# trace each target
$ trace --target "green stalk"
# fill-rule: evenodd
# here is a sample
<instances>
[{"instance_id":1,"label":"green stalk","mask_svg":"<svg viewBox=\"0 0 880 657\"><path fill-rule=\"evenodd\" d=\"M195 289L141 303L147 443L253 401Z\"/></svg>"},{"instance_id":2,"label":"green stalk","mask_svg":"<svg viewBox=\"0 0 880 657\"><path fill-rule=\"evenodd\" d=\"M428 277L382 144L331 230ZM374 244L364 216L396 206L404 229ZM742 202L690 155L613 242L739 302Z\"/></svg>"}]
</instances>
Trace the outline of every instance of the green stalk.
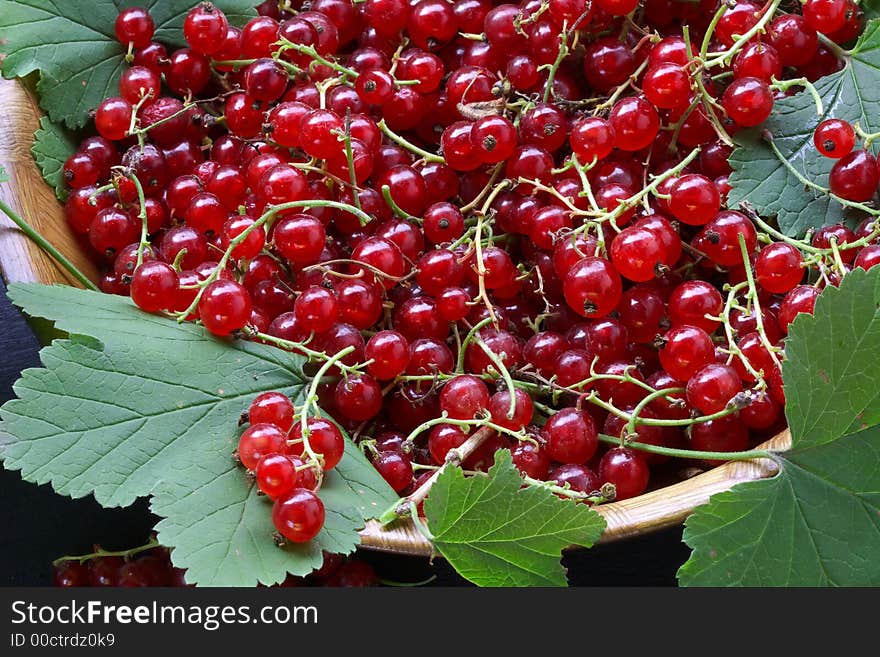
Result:
<instances>
[{"instance_id":1,"label":"green stalk","mask_svg":"<svg viewBox=\"0 0 880 657\"><path fill-rule=\"evenodd\" d=\"M67 258L59 251L38 232L33 228L9 206L0 198L0 210L13 221L21 231L44 251L54 258L57 262L79 282L88 289L95 291L99 291L98 287Z\"/></svg>"}]
</instances>

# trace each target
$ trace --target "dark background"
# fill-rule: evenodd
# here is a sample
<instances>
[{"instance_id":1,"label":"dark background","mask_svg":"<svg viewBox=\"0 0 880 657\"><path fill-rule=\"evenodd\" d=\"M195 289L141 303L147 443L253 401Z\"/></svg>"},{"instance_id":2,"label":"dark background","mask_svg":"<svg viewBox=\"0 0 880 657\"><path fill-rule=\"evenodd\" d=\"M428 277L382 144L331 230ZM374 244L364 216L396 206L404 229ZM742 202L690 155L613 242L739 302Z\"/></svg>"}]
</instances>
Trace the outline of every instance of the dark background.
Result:
<instances>
[{"instance_id":1,"label":"dark background","mask_svg":"<svg viewBox=\"0 0 880 657\"><path fill-rule=\"evenodd\" d=\"M36 586L52 584L51 562L59 556L90 553L96 543L107 549L125 549L145 543L157 518L149 513L146 499L126 509L103 509L91 497L75 500L55 494L48 485L38 486L22 481L17 473L0 469L0 585ZM677 528L638 538L570 553L564 559L571 585L674 586L676 569L688 558L688 549L681 541L681 528ZM0 280L0 405L12 396L12 386L23 368L39 366L37 339L17 310L10 305ZM430 564L424 559L363 551L361 557L371 562L382 578L399 582L421 581L435 575L432 585L466 585L441 558Z\"/></svg>"}]
</instances>

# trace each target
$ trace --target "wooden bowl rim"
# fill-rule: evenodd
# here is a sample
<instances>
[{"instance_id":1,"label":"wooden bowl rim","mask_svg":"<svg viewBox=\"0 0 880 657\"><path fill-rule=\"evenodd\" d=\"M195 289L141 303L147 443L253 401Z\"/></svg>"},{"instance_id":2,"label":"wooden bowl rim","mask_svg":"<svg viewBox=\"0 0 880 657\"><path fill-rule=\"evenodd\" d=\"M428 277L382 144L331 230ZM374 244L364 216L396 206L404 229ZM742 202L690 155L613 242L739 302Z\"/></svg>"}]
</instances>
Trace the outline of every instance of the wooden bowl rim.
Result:
<instances>
[{"instance_id":1,"label":"wooden bowl rim","mask_svg":"<svg viewBox=\"0 0 880 657\"><path fill-rule=\"evenodd\" d=\"M43 180L30 153L34 130L38 128L39 112L36 100L15 80L0 81L0 155L0 162L10 175L10 182L0 185L0 196L36 227L93 279L97 278L96 270L80 250L63 217L61 207L50 188ZM678 483L654 490L634 498L597 506L595 510L605 518L607 526L599 542L608 542L638 535L680 524L698 506L707 502L711 495L728 490L738 483L773 476L779 471L773 459L762 458L748 461L729 462ZM0 270L7 282L28 281L75 284L71 277L0 214ZM432 545L415 527L411 521L401 521L383 528L377 521L369 521L361 532L362 546L371 549L418 556L432 556ZM790 433L786 430L759 446L763 449L780 451L790 447Z\"/></svg>"}]
</instances>

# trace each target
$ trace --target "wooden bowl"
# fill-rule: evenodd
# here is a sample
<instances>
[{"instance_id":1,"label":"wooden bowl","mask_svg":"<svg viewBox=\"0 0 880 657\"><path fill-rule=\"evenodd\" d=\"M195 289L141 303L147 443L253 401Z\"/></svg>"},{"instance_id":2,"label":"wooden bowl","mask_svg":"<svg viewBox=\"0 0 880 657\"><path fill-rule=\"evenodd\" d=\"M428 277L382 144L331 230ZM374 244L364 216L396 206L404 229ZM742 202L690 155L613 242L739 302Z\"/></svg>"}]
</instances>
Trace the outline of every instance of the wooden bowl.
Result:
<instances>
[{"instance_id":1,"label":"wooden bowl","mask_svg":"<svg viewBox=\"0 0 880 657\"><path fill-rule=\"evenodd\" d=\"M97 270L79 248L64 219L62 209L49 186L44 182L30 152L34 131L38 128L39 110L36 102L18 82L0 80L0 163L10 175L11 181L0 185L0 196L91 278L97 279ZM629 499L599 506L596 510L606 518L607 526L601 540L605 542L638 535L682 523L695 507L706 502L711 495L728 490L735 484L774 475L777 469L769 458L750 461L730 462L678 483ZM28 281L75 284L74 280L48 256L33 244L0 212L0 271L7 282ZM400 522L383 530L377 522L369 522L361 533L363 546L395 553L424 556L431 555L431 545L410 523ZM764 444L763 448L784 449L790 446L790 435L786 430Z\"/></svg>"}]
</instances>

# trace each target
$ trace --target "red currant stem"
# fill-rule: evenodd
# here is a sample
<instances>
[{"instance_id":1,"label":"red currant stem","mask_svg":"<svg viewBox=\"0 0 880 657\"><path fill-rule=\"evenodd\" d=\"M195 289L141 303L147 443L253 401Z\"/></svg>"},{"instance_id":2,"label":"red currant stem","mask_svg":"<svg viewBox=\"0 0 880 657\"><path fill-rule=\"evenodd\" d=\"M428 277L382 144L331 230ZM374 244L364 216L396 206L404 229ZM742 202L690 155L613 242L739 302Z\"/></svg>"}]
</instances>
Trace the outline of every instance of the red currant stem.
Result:
<instances>
[{"instance_id":1,"label":"red currant stem","mask_svg":"<svg viewBox=\"0 0 880 657\"><path fill-rule=\"evenodd\" d=\"M587 172L593 168L597 162L595 156L591 163L587 164L581 164L575 154L572 154L570 160L581 181L582 189L579 195L586 196L592 210L599 213L600 209L595 199L590 181L588 177Z\"/></svg>"},{"instance_id":2,"label":"red currant stem","mask_svg":"<svg viewBox=\"0 0 880 657\"><path fill-rule=\"evenodd\" d=\"M391 193L390 186L386 184L381 187L381 191L383 198L394 214L406 220L416 220L411 215L403 210L392 198Z\"/></svg>"},{"instance_id":3,"label":"red currant stem","mask_svg":"<svg viewBox=\"0 0 880 657\"><path fill-rule=\"evenodd\" d=\"M735 146L733 141L721 123L715 111L715 107L723 112L723 109L707 90L700 75L696 75L695 78L702 104L706 114L714 128L717 136L726 146Z\"/></svg>"},{"instance_id":4,"label":"red currant stem","mask_svg":"<svg viewBox=\"0 0 880 657\"><path fill-rule=\"evenodd\" d=\"M767 335L764 325L758 291L757 287L755 283L748 251L743 234L741 232L738 236L743 262L745 272L749 288L748 293L750 300L753 305L757 331L764 346L770 355L777 367L781 367L777 352L779 349L772 344Z\"/></svg>"},{"instance_id":5,"label":"red currant stem","mask_svg":"<svg viewBox=\"0 0 880 657\"><path fill-rule=\"evenodd\" d=\"M754 369L750 362L743 352L736 343L733 334L733 330L730 321L730 313L735 302L737 293L748 285L748 281L743 281L734 286L727 286L728 295L722 315L722 320L728 345L727 350L730 355L727 363L730 364L733 358L738 358L749 373L755 378L758 383L758 387L762 388L766 386L762 373Z\"/></svg>"},{"instance_id":6,"label":"red currant stem","mask_svg":"<svg viewBox=\"0 0 880 657\"><path fill-rule=\"evenodd\" d=\"M588 501L594 503L599 503L609 501L604 496L578 491L572 490L568 482L565 486L561 486L551 481L546 481L534 478L527 475L522 475L523 482L532 487L545 489L557 495L575 500Z\"/></svg>"},{"instance_id":7,"label":"red currant stem","mask_svg":"<svg viewBox=\"0 0 880 657\"><path fill-rule=\"evenodd\" d=\"M734 55L736 55L754 36L763 31L767 24L775 14L781 3L781 0L772 0L764 11L760 19L748 30L744 34L737 36L733 44L726 50L713 56L711 59L705 62L705 68L711 68L715 66L727 65Z\"/></svg>"},{"instance_id":8,"label":"red currant stem","mask_svg":"<svg viewBox=\"0 0 880 657\"><path fill-rule=\"evenodd\" d=\"M699 155L701 148L697 146L675 166L652 178L652 181L637 193L619 202L618 206L612 211L603 213L594 220L598 223L609 221L614 222L628 210L638 205L645 196L655 193L658 186L668 178L678 175L683 170ZM586 224L573 229L572 234L579 234L588 228ZM592 212L579 211L580 215L596 215Z\"/></svg>"},{"instance_id":9,"label":"red currant stem","mask_svg":"<svg viewBox=\"0 0 880 657\"><path fill-rule=\"evenodd\" d=\"M146 544L126 550L116 551L110 551L102 549L96 546L95 551L89 554L72 556L68 555L63 556L56 559L51 563L54 567L64 562L71 561L77 561L81 563L92 559L112 556L128 558L142 552L161 546L155 536L152 536Z\"/></svg>"},{"instance_id":10,"label":"red currant stem","mask_svg":"<svg viewBox=\"0 0 880 657\"><path fill-rule=\"evenodd\" d=\"M468 40L481 42L485 42L486 38L485 34L481 33L480 34L463 32L459 32L458 36Z\"/></svg>"},{"instance_id":11,"label":"red currant stem","mask_svg":"<svg viewBox=\"0 0 880 657\"><path fill-rule=\"evenodd\" d=\"M324 168L318 167L311 163L289 162L289 165L299 170L315 173L322 177L326 177L342 187L347 186L351 186L350 182L335 175L325 170ZM354 188L359 192L362 188L358 186Z\"/></svg>"},{"instance_id":12,"label":"red currant stem","mask_svg":"<svg viewBox=\"0 0 880 657\"><path fill-rule=\"evenodd\" d=\"M471 202L460 207L460 212L464 215L473 210L483 202L481 213L486 214L497 196L512 183L508 180L503 180L496 185L496 182L503 169L503 163L498 163L493 169L489 180L482 190ZM485 197L485 202L482 201Z\"/></svg>"},{"instance_id":13,"label":"red currant stem","mask_svg":"<svg viewBox=\"0 0 880 657\"><path fill-rule=\"evenodd\" d=\"M446 162L442 156L432 153L417 146L408 141L396 133L387 126L383 117L377 124L379 128L390 140L422 158L426 162L431 162L445 164Z\"/></svg>"},{"instance_id":14,"label":"red currant stem","mask_svg":"<svg viewBox=\"0 0 880 657\"><path fill-rule=\"evenodd\" d=\"M95 189L93 193L89 197L88 201L89 205L94 206L96 205L96 197L103 192L111 190L116 188L116 183L112 181Z\"/></svg>"},{"instance_id":15,"label":"red currant stem","mask_svg":"<svg viewBox=\"0 0 880 657\"><path fill-rule=\"evenodd\" d=\"M858 121L857 121L852 124L852 126L855 132L860 138L864 140L864 147L867 149L876 139L880 138L880 132L868 133L863 130L860 125Z\"/></svg>"},{"instance_id":16,"label":"red currant stem","mask_svg":"<svg viewBox=\"0 0 880 657\"><path fill-rule=\"evenodd\" d=\"M147 100L151 98L152 94L148 94L141 97L132 109L129 127L127 134L133 136L137 136L140 146L142 147L144 143L144 138L145 130L135 128L138 122L138 112Z\"/></svg>"},{"instance_id":17,"label":"red currant stem","mask_svg":"<svg viewBox=\"0 0 880 657\"><path fill-rule=\"evenodd\" d=\"M245 333L247 337L273 344L283 349L301 353L306 356L311 360L320 361L327 361L330 357L324 352L316 351L306 346L306 343L287 340L257 331L249 330L246 326ZM363 368L364 364L360 364L352 366L339 362L337 366L343 374L357 373Z\"/></svg>"},{"instance_id":18,"label":"red currant stem","mask_svg":"<svg viewBox=\"0 0 880 657\"><path fill-rule=\"evenodd\" d=\"M232 72L236 72L242 68L255 62L258 60L252 58L252 59L221 60L211 61L211 65L216 68L221 67L232 68Z\"/></svg>"},{"instance_id":19,"label":"red currant stem","mask_svg":"<svg viewBox=\"0 0 880 657\"><path fill-rule=\"evenodd\" d=\"M136 135L140 138L153 128L173 120L179 116L186 113L196 105L214 102L228 94L221 94L212 98L195 100L187 100L180 109L169 115L155 121L147 126L141 126L133 130L130 134ZM137 115L133 112L133 117Z\"/></svg>"},{"instance_id":20,"label":"red currant stem","mask_svg":"<svg viewBox=\"0 0 880 657\"><path fill-rule=\"evenodd\" d=\"M821 118L824 114L824 107L822 99L815 87L806 77L802 77L781 81L777 80L773 78L772 83L768 86L772 89L782 91L786 91L793 86L803 86L812 96L816 106L817 116Z\"/></svg>"},{"instance_id":21,"label":"red currant stem","mask_svg":"<svg viewBox=\"0 0 880 657\"><path fill-rule=\"evenodd\" d=\"M695 97L688 107L683 113L675 125L668 149L670 153L676 152L678 138L683 125L688 118L700 103L699 97Z\"/></svg>"},{"instance_id":22,"label":"red currant stem","mask_svg":"<svg viewBox=\"0 0 880 657\"><path fill-rule=\"evenodd\" d=\"M767 450L758 449L742 451L723 452L703 451L673 448L647 444L633 441L626 441L626 447L649 453L679 458L713 460L723 461L746 460L761 458L773 458L773 453ZM616 445L620 445L620 438L600 433L598 437L600 441Z\"/></svg>"},{"instance_id":23,"label":"red currant stem","mask_svg":"<svg viewBox=\"0 0 880 657\"><path fill-rule=\"evenodd\" d=\"M456 467L469 456L487 439L493 434L493 429L487 426L477 431L458 447L448 451L444 465L435 471L433 475L411 494L394 502L391 507L378 516L378 520L381 524L385 525L410 514L415 522L418 516L417 505L427 497L434 483L440 475L451 464Z\"/></svg>"},{"instance_id":24,"label":"red currant stem","mask_svg":"<svg viewBox=\"0 0 880 657\"><path fill-rule=\"evenodd\" d=\"M298 44L294 43L283 37L276 43L280 45L275 55L276 60L281 61L277 58L286 50L293 50L306 55L318 63L326 66L349 78L354 79L358 78L358 73L353 69L344 66L334 61L327 59L318 53L314 46Z\"/></svg>"},{"instance_id":25,"label":"red currant stem","mask_svg":"<svg viewBox=\"0 0 880 657\"><path fill-rule=\"evenodd\" d=\"M740 202L740 207L759 228L777 240L787 243L802 251L814 254L821 255L827 254L828 250L812 246L808 242L795 239L784 234L763 220L757 213L751 204L746 201Z\"/></svg>"},{"instance_id":26,"label":"red currant stem","mask_svg":"<svg viewBox=\"0 0 880 657\"><path fill-rule=\"evenodd\" d=\"M322 455L314 452L309 442L309 430L308 426L309 408L313 406L317 415L320 416L320 409L317 403L319 399L317 389L326 373L340 360L354 351L355 346L347 346L326 360L317 371L313 378L302 406L300 424L304 450L308 455L310 460L322 468L316 472L318 481L315 490L319 489L323 479L323 468L324 460Z\"/></svg>"},{"instance_id":27,"label":"red currant stem","mask_svg":"<svg viewBox=\"0 0 880 657\"><path fill-rule=\"evenodd\" d=\"M401 42L397 47L394 53L391 58L391 65L388 71L390 75L394 76L399 62L400 57L404 49L409 45L409 41L408 37L404 37Z\"/></svg>"},{"instance_id":28,"label":"red currant stem","mask_svg":"<svg viewBox=\"0 0 880 657\"><path fill-rule=\"evenodd\" d=\"M821 32L816 32L820 42L840 59L848 59L852 54L853 52L845 49Z\"/></svg>"},{"instance_id":29,"label":"red currant stem","mask_svg":"<svg viewBox=\"0 0 880 657\"><path fill-rule=\"evenodd\" d=\"M726 13L729 8L727 4L722 2L713 17L707 28L700 48L699 57L701 61L705 62L715 29L721 17Z\"/></svg>"},{"instance_id":30,"label":"red currant stem","mask_svg":"<svg viewBox=\"0 0 880 657\"><path fill-rule=\"evenodd\" d=\"M563 60L569 55L570 51L568 42L569 34L567 26L569 22L565 18L562 25L561 30L558 36L560 43L559 51L555 60L549 67L542 100L546 104L550 98L556 74ZM576 47L579 32L575 32L575 37L573 41L572 47Z\"/></svg>"},{"instance_id":31,"label":"red currant stem","mask_svg":"<svg viewBox=\"0 0 880 657\"><path fill-rule=\"evenodd\" d=\"M494 325L498 326L498 320L492 303L488 295L485 283L486 268L482 253L482 242L481 244L483 222L486 216L481 212L477 216L477 223L475 227L474 238L474 247L476 254L476 269L478 280L478 298L483 300L489 314L489 317Z\"/></svg>"},{"instance_id":32,"label":"red currant stem","mask_svg":"<svg viewBox=\"0 0 880 657\"><path fill-rule=\"evenodd\" d=\"M685 427L725 417L741 410L735 406L731 406L709 415L700 416L692 418L676 419L644 418L640 416L637 420L637 424L648 426ZM608 402L606 402L597 397L595 392L593 392L583 398L584 400L597 406L625 420L630 420L631 414L614 406Z\"/></svg>"},{"instance_id":33,"label":"red currant stem","mask_svg":"<svg viewBox=\"0 0 880 657\"><path fill-rule=\"evenodd\" d=\"M830 237L830 247L832 251L834 263L838 270L841 275L845 275L847 272L846 266L844 264L840 254L840 250L838 247L837 240L835 236Z\"/></svg>"},{"instance_id":34,"label":"red currant stem","mask_svg":"<svg viewBox=\"0 0 880 657\"><path fill-rule=\"evenodd\" d=\"M150 247L150 243L148 237L148 229L147 214L145 196L142 185L137 176L133 173L129 173L125 176L130 179L135 186L137 192L139 204L139 210L138 217L141 223L141 227L140 240L137 252L136 269L142 265L144 249Z\"/></svg>"},{"instance_id":35,"label":"red currant stem","mask_svg":"<svg viewBox=\"0 0 880 657\"><path fill-rule=\"evenodd\" d=\"M637 403L630 414L630 417L625 427L625 431L626 435L632 435L636 434L636 426L640 417L641 412L652 402L660 398L666 397L669 402L675 401L667 396L677 393L684 393L685 389L680 387L661 389L649 394Z\"/></svg>"},{"instance_id":36,"label":"red currant stem","mask_svg":"<svg viewBox=\"0 0 880 657\"><path fill-rule=\"evenodd\" d=\"M0 198L0 212L2 212L29 238L39 247L53 258L79 282L85 287L90 290L99 291L99 288L68 259L49 242L37 231L33 228L8 205Z\"/></svg>"},{"instance_id":37,"label":"red currant stem","mask_svg":"<svg viewBox=\"0 0 880 657\"><path fill-rule=\"evenodd\" d=\"M649 60L645 58L628 79L618 86L608 99L596 106L593 111L596 115L602 110L612 107L625 90L637 81L640 75L644 72L647 67Z\"/></svg>"},{"instance_id":38,"label":"red currant stem","mask_svg":"<svg viewBox=\"0 0 880 657\"><path fill-rule=\"evenodd\" d=\"M479 335L475 335L474 340L478 346L482 349L506 384L510 398L509 407L507 414L507 418L512 420L514 416L516 408L515 386L509 371L499 356L492 351L480 337Z\"/></svg>"},{"instance_id":39,"label":"red currant stem","mask_svg":"<svg viewBox=\"0 0 880 657\"><path fill-rule=\"evenodd\" d=\"M184 247L179 251L174 260L172 264L172 268L179 273L182 268L182 262L187 253L187 249ZM191 289L187 286L181 286L181 289Z\"/></svg>"},{"instance_id":40,"label":"red currant stem","mask_svg":"<svg viewBox=\"0 0 880 657\"><path fill-rule=\"evenodd\" d=\"M345 147L345 152L349 173L350 183L352 190L352 199L356 207L361 211L362 208L358 192L357 180L354 162L354 158L351 140L351 112L346 110L345 123L345 131L343 136L343 140Z\"/></svg>"},{"instance_id":41,"label":"red currant stem","mask_svg":"<svg viewBox=\"0 0 880 657\"><path fill-rule=\"evenodd\" d=\"M332 259L303 267L303 271L312 271L318 269L327 269L327 273L334 274L350 278L361 278L362 274L357 274L349 276L328 269L327 267L338 264L346 264L353 265L368 270L376 276L399 282L405 277L398 277L390 275L370 264L355 260L347 259Z\"/></svg>"}]
</instances>

